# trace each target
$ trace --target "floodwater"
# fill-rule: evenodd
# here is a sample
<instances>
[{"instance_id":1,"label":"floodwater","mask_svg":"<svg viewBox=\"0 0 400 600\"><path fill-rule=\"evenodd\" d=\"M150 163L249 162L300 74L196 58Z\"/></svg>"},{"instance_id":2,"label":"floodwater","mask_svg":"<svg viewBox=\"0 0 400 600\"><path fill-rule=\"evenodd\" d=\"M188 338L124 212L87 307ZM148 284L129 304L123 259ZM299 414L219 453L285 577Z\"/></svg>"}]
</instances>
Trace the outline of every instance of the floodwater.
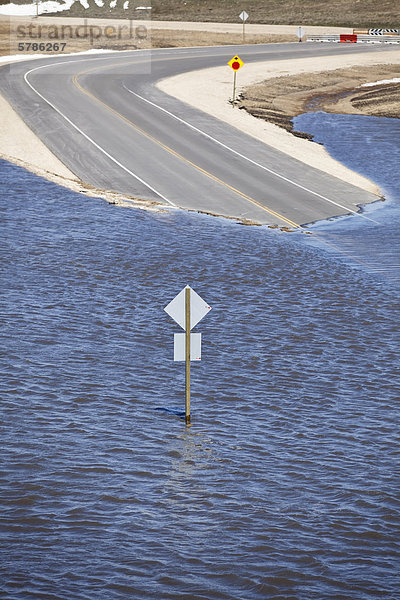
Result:
<instances>
[{"instance_id":1,"label":"floodwater","mask_svg":"<svg viewBox=\"0 0 400 600\"><path fill-rule=\"evenodd\" d=\"M400 290L400 119L372 117L368 116L329 114L321 112L311 112L299 116L294 119L295 128L313 135L316 142L323 143L332 156L350 168L373 180L378 185L385 199L384 203L378 202L365 206L361 216L317 223L311 228L314 234L311 243L321 244L325 248L340 254L348 263L381 277L384 286L392 285Z\"/></svg>"},{"instance_id":2,"label":"floodwater","mask_svg":"<svg viewBox=\"0 0 400 600\"><path fill-rule=\"evenodd\" d=\"M1 162L2 283L1 306L1 496L2 534L0 572L0 597L9 600L183 599L188 600L396 600L400 589L399 502L399 421L397 288L389 270L379 272L326 245L327 224L312 226L313 235L279 232L262 227L245 227L230 221L177 211L155 214L110 205L60 188L8 163ZM180 331L162 309L188 283L213 307L195 329L203 334L203 359L192 367L192 426L187 429L181 416L184 405L184 364L173 362L173 333ZM350 238L350 218L334 221L330 241L339 244L341 230ZM372 224L361 221L355 226L359 240ZM382 217L382 205L372 215Z\"/></svg>"}]
</instances>

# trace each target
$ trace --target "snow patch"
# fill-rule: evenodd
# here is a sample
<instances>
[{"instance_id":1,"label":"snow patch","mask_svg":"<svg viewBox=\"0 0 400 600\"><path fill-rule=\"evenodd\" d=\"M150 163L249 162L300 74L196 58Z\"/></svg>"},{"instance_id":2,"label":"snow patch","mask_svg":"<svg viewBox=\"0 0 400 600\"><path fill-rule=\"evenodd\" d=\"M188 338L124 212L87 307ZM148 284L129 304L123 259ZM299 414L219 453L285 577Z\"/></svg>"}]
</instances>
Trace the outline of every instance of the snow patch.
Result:
<instances>
[{"instance_id":1,"label":"snow patch","mask_svg":"<svg viewBox=\"0 0 400 600\"><path fill-rule=\"evenodd\" d=\"M361 87L370 87L378 85L383 85L395 83L400 83L400 78L392 78L394 79L386 80L381 80L371 83L367 83L361 84L360 88Z\"/></svg>"},{"instance_id":2,"label":"snow patch","mask_svg":"<svg viewBox=\"0 0 400 600\"><path fill-rule=\"evenodd\" d=\"M39 0L39 15L47 13L52 13L65 11L70 9L73 4L77 2L86 10L90 7L88 0L64 0L60 2L56 0ZM33 2L19 5L12 3L4 5L0 5L0 15L17 16L35 16L37 12L36 0L33 0ZM96 5L103 8L105 4L104 0L94 0ZM111 0L109 3L110 8L114 8L117 4L117 0ZM126 0L123 6L126 11L129 6L129 0Z\"/></svg>"},{"instance_id":3,"label":"snow patch","mask_svg":"<svg viewBox=\"0 0 400 600\"><path fill-rule=\"evenodd\" d=\"M12 3L4 5L0 5L0 15L17 16L35 16L37 9L36 2L32 2L34 3L17 5ZM65 0L61 4L55 0L48 0L43 2L39 2L39 14L58 12L64 11L70 9L75 0Z\"/></svg>"}]
</instances>

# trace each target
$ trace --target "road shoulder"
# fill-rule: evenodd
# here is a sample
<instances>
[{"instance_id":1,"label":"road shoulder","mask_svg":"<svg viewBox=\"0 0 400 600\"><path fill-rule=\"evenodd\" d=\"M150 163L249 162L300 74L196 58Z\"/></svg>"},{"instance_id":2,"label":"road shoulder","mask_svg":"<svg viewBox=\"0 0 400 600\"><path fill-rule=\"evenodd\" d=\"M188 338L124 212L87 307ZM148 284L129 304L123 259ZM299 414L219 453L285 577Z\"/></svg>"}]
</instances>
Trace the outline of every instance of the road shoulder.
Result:
<instances>
[{"instance_id":1,"label":"road shoulder","mask_svg":"<svg viewBox=\"0 0 400 600\"><path fill-rule=\"evenodd\" d=\"M0 157L3 159L25 167L34 173L60 184L68 185L77 184L78 180L75 176L45 145L24 122L3 96L0 93Z\"/></svg>"}]
</instances>

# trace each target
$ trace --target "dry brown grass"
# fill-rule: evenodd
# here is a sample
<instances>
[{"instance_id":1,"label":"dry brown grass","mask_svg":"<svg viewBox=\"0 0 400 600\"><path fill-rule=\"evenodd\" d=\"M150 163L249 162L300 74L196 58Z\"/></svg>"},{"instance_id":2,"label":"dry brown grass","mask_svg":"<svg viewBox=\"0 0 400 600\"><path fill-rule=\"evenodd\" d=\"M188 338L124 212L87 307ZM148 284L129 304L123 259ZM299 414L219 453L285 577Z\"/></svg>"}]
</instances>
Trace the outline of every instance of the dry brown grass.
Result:
<instances>
[{"instance_id":1,"label":"dry brown grass","mask_svg":"<svg viewBox=\"0 0 400 600\"><path fill-rule=\"evenodd\" d=\"M186 0L182 2L178 0L153 0L152 19L232 22L237 22L239 15L243 9L250 15L249 22L256 23L307 25L358 26L368 26L372 27L397 26L400 20L399 5L397 0L350 0L297 0L233 0Z\"/></svg>"},{"instance_id":2,"label":"dry brown grass","mask_svg":"<svg viewBox=\"0 0 400 600\"><path fill-rule=\"evenodd\" d=\"M10 54L9 49L10 51L10 29L8 21L0 21L0 56L4 56Z\"/></svg>"},{"instance_id":3,"label":"dry brown grass","mask_svg":"<svg viewBox=\"0 0 400 600\"><path fill-rule=\"evenodd\" d=\"M301 137L310 137L305 134L293 131L292 117L312 109L345 114L359 114L400 118L400 84L382 85L364 88L359 88L360 84L387 79L398 78L400 74L400 64L361 67L353 67L318 73L307 73L299 75L274 78L246 89L241 96L239 107L246 110L252 115L274 123Z\"/></svg>"},{"instance_id":4,"label":"dry brown grass","mask_svg":"<svg viewBox=\"0 0 400 600\"><path fill-rule=\"evenodd\" d=\"M148 37L129 39L128 36L119 40L103 37L96 39L91 43L89 39L65 39L66 45L63 53L83 51L95 48L118 50L126 50L138 48L165 48L194 46L235 45L243 44L242 36L238 34L174 30L153 29L148 32ZM25 32L31 23L36 27L36 20L28 18L24 20L0 20L0 57L19 53L18 42L42 42L55 41L49 39L47 35L51 23L49 19L49 26L41 25L43 33L39 39L31 39L27 35L22 38L17 36L17 27L25 27ZM294 41L298 38L293 35L274 35L246 35L246 44L253 44ZM38 52L30 49L27 53L34 54ZM48 54L55 54L60 52L48 52Z\"/></svg>"},{"instance_id":5,"label":"dry brown grass","mask_svg":"<svg viewBox=\"0 0 400 600\"><path fill-rule=\"evenodd\" d=\"M180 31L152 29L151 38L151 46L155 48L177 47L198 46L227 45L239 45L243 43L242 34L217 33L190 31ZM245 40L246 44L261 44L270 43L291 42L298 41L296 36L286 35L270 35L246 35Z\"/></svg>"},{"instance_id":6,"label":"dry brown grass","mask_svg":"<svg viewBox=\"0 0 400 600\"><path fill-rule=\"evenodd\" d=\"M152 0L149 4L153 6L150 17L154 20L224 22L239 22L239 15L243 9L250 15L248 23L255 23L305 25L323 25L353 27L400 27L399 0L340 0L283 0L226 0ZM129 10L122 10L122 0L118 0L117 6L113 9L97 7L93 0L89 0L90 8L86 10L78 3L74 4L65 16L93 17L106 18L138 18L138 11L134 11L138 3L131 0Z\"/></svg>"}]
</instances>

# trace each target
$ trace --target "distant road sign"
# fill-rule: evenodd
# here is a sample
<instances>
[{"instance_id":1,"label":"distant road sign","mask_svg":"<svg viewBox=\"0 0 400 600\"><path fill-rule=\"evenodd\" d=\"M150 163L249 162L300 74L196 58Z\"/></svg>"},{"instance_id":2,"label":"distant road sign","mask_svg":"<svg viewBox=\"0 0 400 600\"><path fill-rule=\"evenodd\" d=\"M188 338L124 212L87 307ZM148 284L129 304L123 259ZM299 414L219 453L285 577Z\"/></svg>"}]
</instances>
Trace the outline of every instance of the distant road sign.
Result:
<instances>
[{"instance_id":1,"label":"distant road sign","mask_svg":"<svg viewBox=\"0 0 400 600\"><path fill-rule=\"evenodd\" d=\"M298 28L296 34L299 39L302 39L304 36L306 32L301 26L299 27Z\"/></svg>"},{"instance_id":2,"label":"distant road sign","mask_svg":"<svg viewBox=\"0 0 400 600\"><path fill-rule=\"evenodd\" d=\"M212 309L190 286L186 286L164 309L167 313L170 316L184 329L186 329L185 320L185 290L189 287L190 293L190 330Z\"/></svg>"},{"instance_id":3,"label":"distant road sign","mask_svg":"<svg viewBox=\"0 0 400 600\"><path fill-rule=\"evenodd\" d=\"M227 64L234 70L232 71L238 71L244 64L242 60L238 56L234 56Z\"/></svg>"},{"instance_id":4,"label":"distant road sign","mask_svg":"<svg viewBox=\"0 0 400 600\"><path fill-rule=\"evenodd\" d=\"M242 11L242 12L239 16L242 21L246 21L248 19L249 15L244 11Z\"/></svg>"}]
</instances>

